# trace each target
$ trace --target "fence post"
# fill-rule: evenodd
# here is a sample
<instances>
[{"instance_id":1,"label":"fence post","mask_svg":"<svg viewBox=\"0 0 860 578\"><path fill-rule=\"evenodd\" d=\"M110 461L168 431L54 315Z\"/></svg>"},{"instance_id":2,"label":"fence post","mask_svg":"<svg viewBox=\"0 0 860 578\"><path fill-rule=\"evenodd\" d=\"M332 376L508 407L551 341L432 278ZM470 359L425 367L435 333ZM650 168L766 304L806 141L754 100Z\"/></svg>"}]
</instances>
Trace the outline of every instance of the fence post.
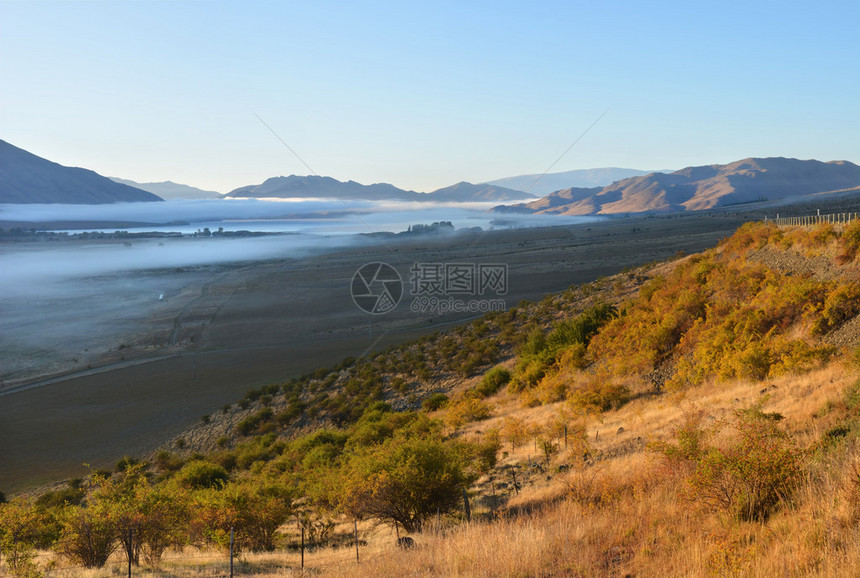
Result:
<instances>
[{"instance_id":1,"label":"fence post","mask_svg":"<svg viewBox=\"0 0 860 578\"><path fill-rule=\"evenodd\" d=\"M230 574L230 578L233 578L234 574L233 560L234 542L234 529L231 525L230 534L230 559L229 564Z\"/></svg>"},{"instance_id":2,"label":"fence post","mask_svg":"<svg viewBox=\"0 0 860 578\"><path fill-rule=\"evenodd\" d=\"M356 553L356 562L359 563L359 551L358 542L357 523L357 519L354 518L354 537Z\"/></svg>"},{"instance_id":3,"label":"fence post","mask_svg":"<svg viewBox=\"0 0 860 578\"><path fill-rule=\"evenodd\" d=\"M496 510L498 506L495 485L493 481L491 484L493 500L493 505L491 511L491 518L495 519L496 515Z\"/></svg>"},{"instance_id":4,"label":"fence post","mask_svg":"<svg viewBox=\"0 0 860 578\"><path fill-rule=\"evenodd\" d=\"M127 554L128 560L128 578L131 578L132 556L132 551L133 547L132 544L133 534L133 530L129 527L128 534L128 550Z\"/></svg>"},{"instance_id":5,"label":"fence post","mask_svg":"<svg viewBox=\"0 0 860 578\"><path fill-rule=\"evenodd\" d=\"M305 529L303 525L301 528L301 568L304 569L304 561L305 541Z\"/></svg>"},{"instance_id":6,"label":"fence post","mask_svg":"<svg viewBox=\"0 0 860 578\"><path fill-rule=\"evenodd\" d=\"M463 487L462 492L464 503L464 508L467 522L471 522L471 517L469 501L466 489Z\"/></svg>"}]
</instances>

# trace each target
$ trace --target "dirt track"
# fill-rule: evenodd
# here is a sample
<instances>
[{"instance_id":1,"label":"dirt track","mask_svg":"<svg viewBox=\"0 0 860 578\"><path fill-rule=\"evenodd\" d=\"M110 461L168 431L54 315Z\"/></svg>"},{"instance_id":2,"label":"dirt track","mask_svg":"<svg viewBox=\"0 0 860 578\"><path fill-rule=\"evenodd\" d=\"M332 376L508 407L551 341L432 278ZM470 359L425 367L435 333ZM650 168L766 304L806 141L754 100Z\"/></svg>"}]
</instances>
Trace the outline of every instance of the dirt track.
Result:
<instances>
[{"instance_id":1,"label":"dirt track","mask_svg":"<svg viewBox=\"0 0 860 578\"><path fill-rule=\"evenodd\" d=\"M0 488L7 492L84 472L84 462L96 467L111 467L122 455L142 455L186 428L192 422L241 397L249 388L274 382L433 331L473 315L437 315L412 313L409 306L409 267L414 263L505 263L508 267L508 306L652 261L667 259L679 251L696 252L712 245L732 232L744 219L736 216L689 216L673 218L610 221L599 224L463 234L445 239L412 239L390 244L334 252L300 260L269 261L223 269L187 289L181 309L146 321L147 335L137 335L122 352L125 359L105 357L91 369L0 396ZM371 316L357 309L349 294L351 277L362 264L378 261L389 263L402 274L407 293L397 309L384 316Z\"/></svg>"}]
</instances>

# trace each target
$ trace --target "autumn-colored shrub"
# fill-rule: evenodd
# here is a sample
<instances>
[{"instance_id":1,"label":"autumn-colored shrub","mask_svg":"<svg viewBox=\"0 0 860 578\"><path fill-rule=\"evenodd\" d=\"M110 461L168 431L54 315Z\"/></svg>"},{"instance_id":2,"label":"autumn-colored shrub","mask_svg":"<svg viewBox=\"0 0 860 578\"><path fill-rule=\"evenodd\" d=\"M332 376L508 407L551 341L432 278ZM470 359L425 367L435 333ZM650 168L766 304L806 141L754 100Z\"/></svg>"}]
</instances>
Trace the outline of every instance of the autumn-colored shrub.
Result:
<instances>
[{"instance_id":1,"label":"autumn-colored shrub","mask_svg":"<svg viewBox=\"0 0 860 578\"><path fill-rule=\"evenodd\" d=\"M839 262L844 263L854 261L860 249L860 219L853 219L843 227L842 232L839 238L839 243L840 249L837 258Z\"/></svg>"},{"instance_id":2,"label":"autumn-colored shrub","mask_svg":"<svg viewBox=\"0 0 860 578\"><path fill-rule=\"evenodd\" d=\"M86 568L102 568L118 545L115 526L107 509L102 506L83 507L79 506L67 506L60 513L59 517L62 528L59 539L55 545L55 550L60 554L73 562Z\"/></svg>"},{"instance_id":3,"label":"autumn-colored shrub","mask_svg":"<svg viewBox=\"0 0 860 578\"><path fill-rule=\"evenodd\" d=\"M195 496L199 533L207 542L223 547L229 547L232 529L235 551L247 550L255 552L274 550L279 528L287 521L294 512L294 493L290 488L282 484L260 480L249 480L245 482L231 483L219 490L211 489L198 492Z\"/></svg>"},{"instance_id":4,"label":"autumn-colored shrub","mask_svg":"<svg viewBox=\"0 0 860 578\"><path fill-rule=\"evenodd\" d=\"M820 315L813 329L817 334L822 334L837 328L845 322L860 313L860 283L852 282L840 284L831 290L824 300Z\"/></svg>"},{"instance_id":5,"label":"autumn-colored shrub","mask_svg":"<svg viewBox=\"0 0 860 578\"><path fill-rule=\"evenodd\" d=\"M462 492L473 479L465 471L461 452L454 445L434 435L426 437L397 436L377 446L369 447L350 456L340 474L336 499L340 511L352 517L369 517L392 524L396 522L408 532L418 531L426 519L438 513L444 514L458 509L462 501Z\"/></svg>"},{"instance_id":6,"label":"autumn-colored shrub","mask_svg":"<svg viewBox=\"0 0 860 578\"><path fill-rule=\"evenodd\" d=\"M486 402L473 396L467 395L462 395L454 399L448 404L445 419L446 423L453 427L458 427L466 423L483 420L490 416L490 409Z\"/></svg>"},{"instance_id":7,"label":"autumn-colored shrub","mask_svg":"<svg viewBox=\"0 0 860 578\"><path fill-rule=\"evenodd\" d=\"M569 398L574 407L591 412L601 412L619 408L631 398L630 390L627 386L596 377L583 386L572 391Z\"/></svg>"},{"instance_id":8,"label":"autumn-colored shrub","mask_svg":"<svg viewBox=\"0 0 860 578\"><path fill-rule=\"evenodd\" d=\"M0 553L5 560L6 569L14 576L29 578L43 575L34 559L36 554L36 548L46 546L54 537L54 523L53 516L47 511L30 503L22 501L14 501L10 503L0 503Z\"/></svg>"},{"instance_id":9,"label":"autumn-colored shrub","mask_svg":"<svg viewBox=\"0 0 860 578\"><path fill-rule=\"evenodd\" d=\"M528 439L528 432L527 427L523 420L515 417L505 417L500 428L500 434L504 440L510 443L512 450L521 445Z\"/></svg>"},{"instance_id":10,"label":"autumn-colored shrub","mask_svg":"<svg viewBox=\"0 0 860 578\"><path fill-rule=\"evenodd\" d=\"M758 406L742 411L737 411L727 439L715 442L707 442L708 434L701 427L699 421L688 421L678 435L678 443L664 445L661 450L670 464L690 463L692 471L688 478L688 496L693 502L713 511L725 514L737 520L764 521L791 498L800 483L805 454L791 438L778 428L776 414L764 413Z\"/></svg>"}]
</instances>

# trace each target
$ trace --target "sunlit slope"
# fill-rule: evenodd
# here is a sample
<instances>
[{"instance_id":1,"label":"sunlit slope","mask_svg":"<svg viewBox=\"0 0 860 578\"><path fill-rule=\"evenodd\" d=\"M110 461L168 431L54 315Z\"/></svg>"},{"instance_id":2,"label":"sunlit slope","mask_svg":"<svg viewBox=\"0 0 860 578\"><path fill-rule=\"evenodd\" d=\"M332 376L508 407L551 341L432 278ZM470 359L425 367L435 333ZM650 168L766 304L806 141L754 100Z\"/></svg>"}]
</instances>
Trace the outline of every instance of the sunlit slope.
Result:
<instances>
[{"instance_id":1,"label":"sunlit slope","mask_svg":"<svg viewBox=\"0 0 860 578\"><path fill-rule=\"evenodd\" d=\"M196 575L188 568L206 552L223 552L232 527L239 547L251 552L275 549L276 555L246 555L250 566L277 576L298 565L299 526L318 548L308 555L306 566L324 575L657 575L850 576L860 571L860 402L858 341L860 221L838 230L829 225L806 229L749 224L714 249L586 285L360 360L350 360L299 379L254 390L238 403L208 417L139 467L131 459L93 477L88 488L77 482L43 495L38 506L21 501L0 511L0 526L9 527L24 514L56 524L67 541L45 539L39 565L54 560L71 575L80 560L66 548L80 521L141 500L167 496L173 532L162 540L184 548L183 554L159 553L165 573ZM393 544L396 533L409 533L419 548L402 552ZM362 560L341 554L358 528ZM82 503L86 506L58 508L63 501Z\"/></svg>"}]
</instances>

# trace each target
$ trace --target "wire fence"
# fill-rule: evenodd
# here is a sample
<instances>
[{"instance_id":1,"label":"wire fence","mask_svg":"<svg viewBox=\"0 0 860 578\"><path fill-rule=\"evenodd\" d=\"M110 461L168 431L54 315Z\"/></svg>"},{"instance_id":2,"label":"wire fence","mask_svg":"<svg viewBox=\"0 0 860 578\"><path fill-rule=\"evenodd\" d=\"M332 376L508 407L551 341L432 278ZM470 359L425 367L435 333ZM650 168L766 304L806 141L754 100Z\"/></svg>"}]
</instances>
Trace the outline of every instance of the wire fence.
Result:
<instances>
[{"instance_id":1,"label":"wire fence","mask_svg":"<svg viewBox=\"0 0 860 578\"><path fill-rule=\"evenodd\" d=\"M825 223L833 225L843 225L848 223L853 220L860 218L860 213L835 213L822 215L820 214L805 216L800 216L784 217L780 218L778 214L776 218L772 219L764 218L765 222L774 224L777 226L813 226Z\"/></svg>"}]
</instances>

